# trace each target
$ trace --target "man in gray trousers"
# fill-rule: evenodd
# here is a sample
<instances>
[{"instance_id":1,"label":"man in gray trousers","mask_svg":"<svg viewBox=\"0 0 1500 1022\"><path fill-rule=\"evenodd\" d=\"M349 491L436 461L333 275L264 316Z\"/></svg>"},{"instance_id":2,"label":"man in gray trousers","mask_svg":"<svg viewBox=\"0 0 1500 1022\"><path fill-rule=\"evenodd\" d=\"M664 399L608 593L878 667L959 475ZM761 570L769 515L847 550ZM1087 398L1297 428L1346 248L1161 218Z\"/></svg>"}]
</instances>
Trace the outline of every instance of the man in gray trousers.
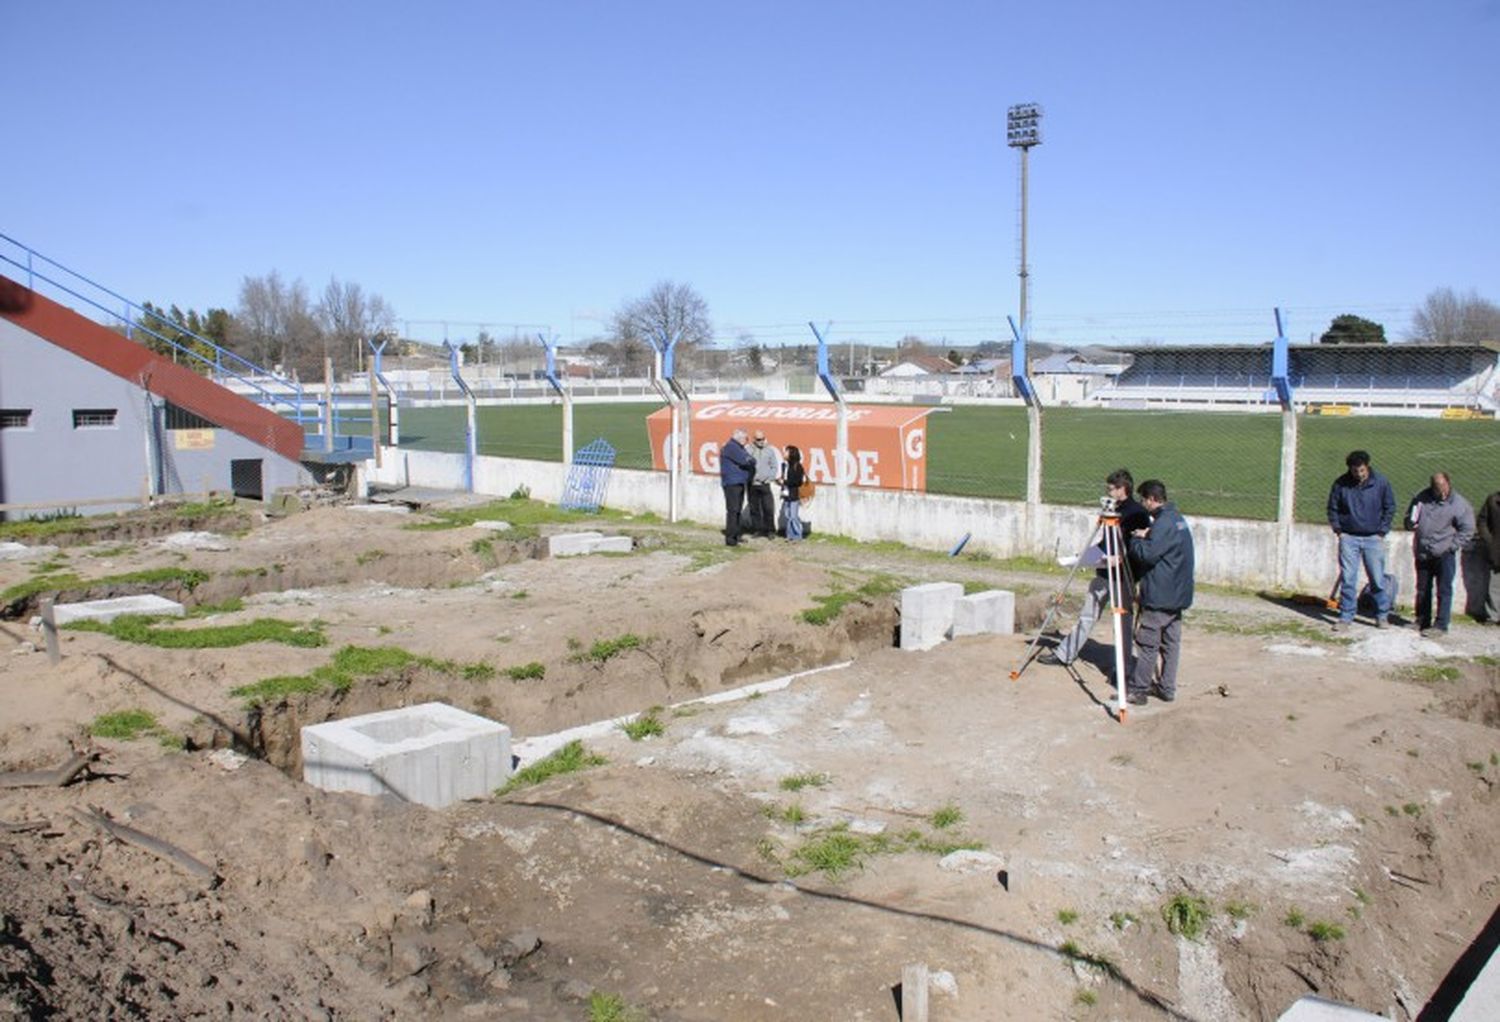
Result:
<instances>
[{"instance_id":1,"label":"man in gray trousers","mask_svg":"<svg viewBox=\"0 0 1500 1022\"><path fill-rule=\"evenodd\" d=\"M1194 546L1188 526L1174 505L1168 502L1165 484L1155 479L1144 482L1137 491L1140 501L1153 519L1149 529L1135 529L1128 543L1130 557L1140 568L1135 660L1127 686L1127 701L1132 705L1145 705L1150 694L1168 703L1175 699L1183 613L1193 602Z\"/></svg>"}]
</instances>

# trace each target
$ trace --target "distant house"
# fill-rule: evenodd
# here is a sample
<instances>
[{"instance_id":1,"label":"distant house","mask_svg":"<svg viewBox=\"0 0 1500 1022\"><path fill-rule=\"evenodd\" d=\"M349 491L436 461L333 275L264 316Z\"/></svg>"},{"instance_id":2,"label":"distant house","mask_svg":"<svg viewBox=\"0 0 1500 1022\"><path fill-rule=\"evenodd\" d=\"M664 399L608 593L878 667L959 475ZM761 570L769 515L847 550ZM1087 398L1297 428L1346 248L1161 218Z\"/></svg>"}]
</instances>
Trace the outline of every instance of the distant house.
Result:
<instances>
[{"instance_id":1,"label":"distant house","mask_svg":"<svg viewBox=\"0 0 1500 1022\"><path fill-rule=\"evenodd\" d=\"M1124 370L1121 364L1095 362L1077 352L1061 351L1031 362L1030 374L1039 395L1044 403L1066 404L1083 401L1094 391L1114 380Z\"/></svg>"},{"instance_id":2,"label":"distant house","mask_svg":"<svg viewBox=\"0 0 1500 1022\"><path fill-rule=\"evenodd\" d=\"M947 375L954 372L959 368L943 356L913 355L904 357L894 365L881 371L879 375L885 378L916 378Z\"/></svg>"},{"instance_id":3,"label":"distant house","mask_svg":"<svg viewBox=\"0 0 1500 1022\"><path fill-rule=\"evenodd\" d=\"M93 513L128 509L158 495L224 492L261 500L279 488L310 484L314 476L301 462L305 441L300 425L0 275L0 519L62 509Z\"/></svg>"}]
</instances>

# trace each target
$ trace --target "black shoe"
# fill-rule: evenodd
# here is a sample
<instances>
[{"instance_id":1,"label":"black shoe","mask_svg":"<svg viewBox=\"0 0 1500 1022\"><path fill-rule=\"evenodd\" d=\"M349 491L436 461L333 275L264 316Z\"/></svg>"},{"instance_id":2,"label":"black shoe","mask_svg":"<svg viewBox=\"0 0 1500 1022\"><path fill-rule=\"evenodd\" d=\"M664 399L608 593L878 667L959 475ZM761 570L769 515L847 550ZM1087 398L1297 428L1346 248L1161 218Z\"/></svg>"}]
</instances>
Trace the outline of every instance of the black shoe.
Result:
<instances>
[{"instance_id":1,"label":"black shoe","mask_svg":"<svg viewBox=\"0 0 1500 1022\"><path fill-rule=\"evenodd\" d=\"M1127 701L1130 705L1141 706L1147 705L1148 701L1148 696L1144 693L1129 692L1127 696Z\"/></svg>"},{"instance_id":2,"label":"black shoe","mask_svg":"<svg viewBox=\"0 0 1500 1022\"><path fill-rule=\"evenodd\" d=\"M1062 660L1053 650L1046 650L1039 654L1037 658L1038 662L1048 666L1059 666L1066 667L1070 662Z\"/></svg>"},{"instance_id":3,"label":"black shoe","mask_svg":"<svg viewBox=\"0 0 1500 1022\"><path fill-rule=\"evenodd\" d=\"M1160 701L1169 703L1175 701L1175 693L1169 695L1159 688L1153 688L1151 694Z\"/></svg>"}]
</instances>

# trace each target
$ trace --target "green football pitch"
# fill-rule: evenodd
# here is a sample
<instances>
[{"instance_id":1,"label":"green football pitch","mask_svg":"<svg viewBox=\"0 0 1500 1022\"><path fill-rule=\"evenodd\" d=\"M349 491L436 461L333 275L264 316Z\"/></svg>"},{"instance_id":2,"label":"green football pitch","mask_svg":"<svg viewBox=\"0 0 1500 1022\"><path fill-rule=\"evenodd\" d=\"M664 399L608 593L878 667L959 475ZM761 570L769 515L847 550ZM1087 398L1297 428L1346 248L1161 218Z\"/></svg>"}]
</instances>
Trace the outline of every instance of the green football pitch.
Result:
<instances>
[{"instance_id":1,"label":"green football pitch","mask_svg":"<svg viewBox=\"0 0 1500 1022\"><path fill-rule=\"evenodd\" d=\"M1138 482L1159 477L1184 513L1269 520L1276 517L1282 423L1276 414L1058 409L1043 413L1043 499L1050 503L1093 505L1103 490L1104 477L1115 468L1128 467ZM1448 471L1457 489L1476 504L1500 485L1500 422L1386 417L1300 417L1295 516L1302 521L1322 521L1329 485L1344 469L1344 455L1356 448L1369 451L1375 468L1390 478L1402 509L1435 470ZM1013 499L1024 498L1028 418L1023 407L958 406L933 412L928 419L928 492ZM562 461L562 413L558 405L481 406L477 413L478 450L480 454L550 461ZM640 469L652 467L645 418L659 406L650 403L580 404L574 406L574 447L602 438L615 447L617 466ZM465 411L459 407L401 409L402 446L456 452L464 450Z\"/></svg>"}]
</instances>

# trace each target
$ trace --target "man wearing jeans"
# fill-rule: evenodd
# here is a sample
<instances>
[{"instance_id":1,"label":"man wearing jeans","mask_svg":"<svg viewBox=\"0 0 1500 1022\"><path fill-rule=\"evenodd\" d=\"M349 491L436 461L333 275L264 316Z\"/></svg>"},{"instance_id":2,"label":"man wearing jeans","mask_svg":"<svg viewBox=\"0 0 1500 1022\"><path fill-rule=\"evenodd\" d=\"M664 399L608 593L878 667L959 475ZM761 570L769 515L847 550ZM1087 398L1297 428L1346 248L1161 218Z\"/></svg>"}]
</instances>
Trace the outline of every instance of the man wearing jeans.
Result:
<instances>
[{"instance_id":1,"label":"man wearing jeans","mask_svg":"<svg viewBox=\"0 0 1500 1022\"><path fill-rule=\"evenodd\" d=\"M1414 497L1406 513L1406 526L1414 531L1413 544L1416 585L1415 607L1418 629L1424 635L1435 638L1446 635L1450 625L1453 588L1458 556L1474 538L1476 530L1474 511L1463 496L1453 490L1449 476L1444 472L1435 472L1430 479L1430 486Z\"/></svg>"},{"instance_id":2,"label":"man wearing jeans","mask_svg":"<svg viewBox=\"0 0 1500 1022\"><path fill-rule=\"evenodd\" d=\"M1395 497L1388 480L1371 468L1369 453L1356 449L1346 456L1347 472L1336 479L1331 487L1327 504L1328 522L1338 541L1341 578L1338 621L1332 626L1335 632L1346 631L1352 622L1356 610L1359 568L1363 564L1376 605L1375 624L1378 629L1386 627L1391 607L1391 594L1385 584L1385 562L1384 539L1390 529L1395 513Z\"/></svg>"}]
</instances>

